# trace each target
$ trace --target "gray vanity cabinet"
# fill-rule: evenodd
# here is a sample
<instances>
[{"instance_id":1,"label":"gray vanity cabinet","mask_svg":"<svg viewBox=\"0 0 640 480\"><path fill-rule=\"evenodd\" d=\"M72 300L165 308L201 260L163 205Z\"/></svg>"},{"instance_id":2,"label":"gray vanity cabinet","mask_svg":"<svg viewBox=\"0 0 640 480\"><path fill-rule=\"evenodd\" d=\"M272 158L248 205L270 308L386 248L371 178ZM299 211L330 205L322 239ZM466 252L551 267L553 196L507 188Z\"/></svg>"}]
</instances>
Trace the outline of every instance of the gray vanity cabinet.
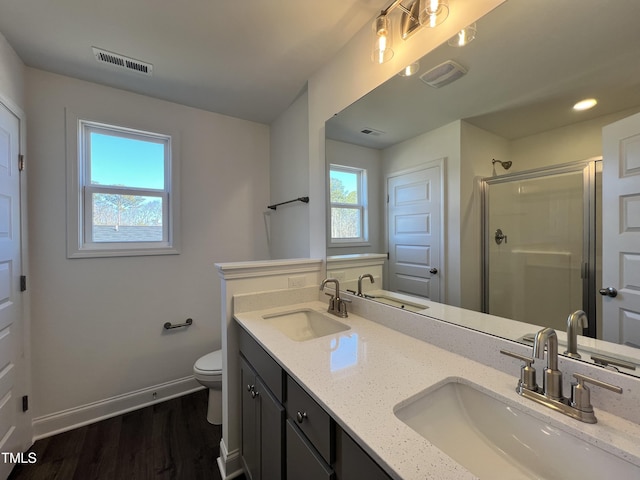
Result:
<instances>
[{"instance_id":1,"label":"gray vanity cabinet","mask_svg":"<svg viewBox=\"0 0 640 480\"><path fill-rule=\"evenodd\" d=\"M285 412L282 402L283 393L282 370L277 363L248 336L245 332L241 332L241 352L240 365L242 388L241 394L242 418L242 442L241 446L243 466L248 480L267 480L284 478L284 430Z\"/></svg>"},{"instance_id":2,"label":"gray vanity cabinet","mask_svg":"<svg viewBox=\"0 0 640 480\"><path fill-rule=\"evenodd\" d=\"M391 480L388 476L307 392L303 387L285 373L279 364L243 329L239 328L240 353L242 424L242 462L248 480L363 480Z\"/></svg>"}]
</instances>

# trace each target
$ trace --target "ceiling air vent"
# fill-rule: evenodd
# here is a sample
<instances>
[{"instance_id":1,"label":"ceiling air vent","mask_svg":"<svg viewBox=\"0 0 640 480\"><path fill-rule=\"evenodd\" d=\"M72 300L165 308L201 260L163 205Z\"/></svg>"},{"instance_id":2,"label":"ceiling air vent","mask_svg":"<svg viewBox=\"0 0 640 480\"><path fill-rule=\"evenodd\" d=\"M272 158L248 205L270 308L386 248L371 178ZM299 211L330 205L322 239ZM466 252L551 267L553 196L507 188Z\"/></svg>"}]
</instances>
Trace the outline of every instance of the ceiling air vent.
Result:
<instances>
[{"instance_id":1,"label":"ceiling air vent","mask_svg":"<svg viewBox=\"0 0 640 480\"><path fill-rule=\"evenodd\" d=\"M365 128L361 130L361 133L372 136L380 136L384 134L385 132L377 130L370 128Z\"/></svg>"},{"instance_id":2,"label":"ceiling air vent","mask_svg":"<svg viewBox=\"0 0 640 480\"><path fill-rule=\"evenodd\" d=\"M150 76L152 75L153 65L148 63L137 60L115 53L94 47L92 47L95 58L99 62L108 64L131 71Z\"/></svg>"},{"instance_id":3,"label":"ceiling air vent","mask_svg":"<svg viewBox=\"0 0 640 480\"><path fill-rule=\"evenodd\" d=\"M467 73L467 69L453 61L449 60L420 75L420 79L428 85L435 88L439 88L448 84L462 77Z\"/></svg>"}]
</instances>

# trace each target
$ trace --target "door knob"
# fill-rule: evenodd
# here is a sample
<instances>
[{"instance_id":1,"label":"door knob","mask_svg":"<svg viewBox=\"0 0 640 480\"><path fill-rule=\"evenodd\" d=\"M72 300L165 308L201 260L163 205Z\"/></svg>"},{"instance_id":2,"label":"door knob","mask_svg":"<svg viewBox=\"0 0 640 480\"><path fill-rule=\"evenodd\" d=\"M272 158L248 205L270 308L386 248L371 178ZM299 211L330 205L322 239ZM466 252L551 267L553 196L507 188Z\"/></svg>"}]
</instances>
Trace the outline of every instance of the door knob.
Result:
<instances>
[{"instance_id":1,"label":"door knob","mask_svg":"<svg viewBox=\"0 0 640 480\"><path fill-rule=\"evenodd\" d=\"M438 273L438 269L434 267L433 267L431 268L430 268L429 272L434 275Z\"/></svg>"},{"instance_id":2,"label":"door knob","mask_svg":"<svg viewBox=\"0 0 640 480\"><path fill-rule=\"evenodd\" d=\"M614 287L606 287L608 288L603 288L599 290L599 293L604 296L608 296L613 298L617 296L618 292L617 291Z\"/></svg>"}]
</instances>

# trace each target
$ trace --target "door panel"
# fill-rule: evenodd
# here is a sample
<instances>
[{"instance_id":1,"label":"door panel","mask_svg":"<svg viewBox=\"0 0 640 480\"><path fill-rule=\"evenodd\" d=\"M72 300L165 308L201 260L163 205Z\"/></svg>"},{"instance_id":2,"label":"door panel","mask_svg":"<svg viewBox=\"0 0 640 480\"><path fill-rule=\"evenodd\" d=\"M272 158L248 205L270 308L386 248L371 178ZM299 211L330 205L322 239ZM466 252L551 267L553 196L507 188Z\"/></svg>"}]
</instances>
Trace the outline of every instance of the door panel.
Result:
<instances>
[{"instance_id":1,"label":"door panel","mask_svg":"<svg viewBox=\"0 0 640 480\"><path fill-rule=\"evenodd\" d=\"M440 264L441 214L441 166L437 165L408 173L390 176L387 180L389 198L388 207L389 290L423 297L440 302L440 287L442 268ZM432 273L435 267L438 273Z\"/></svg>"},{"instance_id":2,"label":"door panel","mask_svg":"<svg viewBox=\"0 0 640 480\"><path fill-rule=\"evenodd\" d=\"M21 408L21 398L25 391L25 377L23 353L24 345L22 295L20 291L21 259L20 179L18 161L20 145L20 120L2 104L0 104L0 340L0 451L16 453L28 447L27 422ZM6 477L14 465L0 461L0 478Z\"/></svg>"},{"instance_id":3,"label":"door panel","mask_svg":"<svg viewBox=\"0 0 640 480\"><path fill-rule=\"evenodd\" d=\"M618 290L617 297L604 297L603 302L603 339L618 343L640 346L640 113L606 126L603 130L603 281L602 287L612 287Z\"/></svg>"}]
</instances>

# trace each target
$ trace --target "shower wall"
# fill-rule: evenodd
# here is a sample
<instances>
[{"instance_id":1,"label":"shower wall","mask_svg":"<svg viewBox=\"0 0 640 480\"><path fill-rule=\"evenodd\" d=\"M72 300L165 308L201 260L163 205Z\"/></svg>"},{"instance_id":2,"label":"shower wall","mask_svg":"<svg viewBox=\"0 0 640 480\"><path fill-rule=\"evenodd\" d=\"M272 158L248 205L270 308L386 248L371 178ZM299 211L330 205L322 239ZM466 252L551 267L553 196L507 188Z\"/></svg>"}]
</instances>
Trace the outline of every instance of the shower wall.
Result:
<instances>
[{"instance_id":1,"label":"shower wall","mask_svg":"<svg viewBox=\"0 0 640 480\"><path fill-rule=\"evenodd\" d=\"M488 215L488 273L487 312L529 323L548 326L560 330L565 330L567 316L573 311L583 308L583 288L582 269L584 253L585 214L582 171L554 175L544 174L538 177L521 179L487 185L485 211ZM495 240L495 233L499 228L506 237L499 245Z\"/></svg>"}]
</instances>

